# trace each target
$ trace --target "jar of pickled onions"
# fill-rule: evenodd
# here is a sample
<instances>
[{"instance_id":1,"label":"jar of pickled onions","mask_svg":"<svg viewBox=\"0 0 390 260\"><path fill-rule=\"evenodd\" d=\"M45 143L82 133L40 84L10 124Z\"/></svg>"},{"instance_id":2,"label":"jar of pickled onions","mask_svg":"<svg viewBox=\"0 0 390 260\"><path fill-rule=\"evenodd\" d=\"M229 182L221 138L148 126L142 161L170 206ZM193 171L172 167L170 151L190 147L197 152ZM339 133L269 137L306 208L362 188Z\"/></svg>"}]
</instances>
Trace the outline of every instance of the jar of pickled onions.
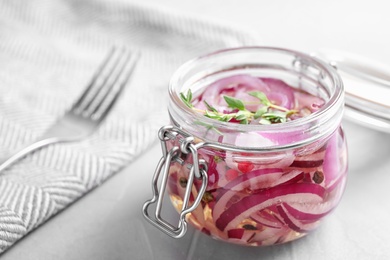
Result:
<instances>
[{"instance_id":1,"label":"jar of pickled onions","mask_svg":"<svg viewBox=\"0 0 390 260\"><path fill-rule=\"evenodd\" d=\"M347 154L345 137L340 123L343 115L344 95L342 80L333 68L315 57L287 49L264 47L244 47L219 51L192 60L181 66L172 77L169 88L169 111L171 125L162 127L159 133L163 154L153 178L153 198L145 203L143 210L144 215L149 222L170 236L178 238L185 234L188 223L205 234L217 239L232 243L253 246L264 246L288 242L304 236L319 226L325 217L337 207L345 188L347 173ZM160 216L164 194L168 196L179 214L179 223L170 223ZM149 214L151 204L155 204L155 214Z\"/></svg>"}]
</instances>

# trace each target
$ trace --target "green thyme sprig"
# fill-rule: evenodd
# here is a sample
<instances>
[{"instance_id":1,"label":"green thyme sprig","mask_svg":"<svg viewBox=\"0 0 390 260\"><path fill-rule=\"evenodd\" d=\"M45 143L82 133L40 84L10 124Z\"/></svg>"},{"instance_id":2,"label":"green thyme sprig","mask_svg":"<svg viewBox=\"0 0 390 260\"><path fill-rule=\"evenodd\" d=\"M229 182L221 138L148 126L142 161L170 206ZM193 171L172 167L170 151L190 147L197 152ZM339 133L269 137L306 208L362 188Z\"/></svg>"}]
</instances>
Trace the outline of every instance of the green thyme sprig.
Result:
<instances>
[{"instance_id":1,"label":"green thyme sprig","mask_svg":"<svg viewBox=\"0 0 390 260\"><path fill-rule=\"evenodd\" d=\"M192 92L190 89L188 90L186 96L185 94L181 92L180 95L180 97L183 102L187 107L192 108L193 108L192 100L193 94L192 96Z\"/></svg>"},{"instance_id":2,"label":"green thyme sprig","mask_svg":"<svg viewBox=\"0 0 390 260\"><path fill-rule=\"evenodd\" d=\"M233 119L237 121L241 124L248 124L255 120L260 124L270 124L286 122L290 116L299 112L296 110L292 110L273 104L264 93L259 91L249 92L248 94L258 99L262 106L255 111L251 111L246 108L244 101L230 96L222 96L230 108L237 112L224 113L220 112L214 107L204 100L207 110L202 110L194 107L192 103L192 93L189 89L186 94L180 92L180 96L184 104L209 118L211 118L219 121L228 122Z\"/></svg>"}]
</instances>

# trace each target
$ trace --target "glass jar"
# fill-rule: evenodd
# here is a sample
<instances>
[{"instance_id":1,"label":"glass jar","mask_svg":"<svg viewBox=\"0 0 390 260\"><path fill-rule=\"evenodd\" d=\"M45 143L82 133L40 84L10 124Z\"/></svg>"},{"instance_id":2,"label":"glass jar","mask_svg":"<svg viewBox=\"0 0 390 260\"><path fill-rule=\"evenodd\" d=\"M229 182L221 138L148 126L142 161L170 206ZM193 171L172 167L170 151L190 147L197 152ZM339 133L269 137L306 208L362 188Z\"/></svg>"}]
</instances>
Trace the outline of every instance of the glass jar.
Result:
<instances>
[{"instance_id":1,"label":"glass jar","mask_svg":"<svg viewBox=\"0 0 390 260\"><path fill-rule=\"evenodd\" d=\"M243 47L215 52L192 60L181 66L172 77L169 88L169 112L172 125L161 128L159 135L164 153L154 175L153 198L145 203L143 211L147 220L170 236L177 238L183 236L187 228L187 222L191 223L195 228L217 239L242 245L263 246L284 243L300 238L316 228L321 222L338 204L344 191L347 174L347 154L345 138L340 124L343 112L344 96L342 81L334 69L320 60L300 52L280 48L260 47ZM191 89L194 96L199 95L207 86L220 79L242 74L279 79L298 89L321 98L326 102L319 110L307 116L283 123L265 125L241 124L217 121L194 111L182 102L180 95ZM161 217L162 201L166 190L180 217L177 226L169 223ZM157 204L154 217L149 216L148 207L152 204ZM247 140L246 146L240 146L238 138Z\"/></svg>"}]
</instances>

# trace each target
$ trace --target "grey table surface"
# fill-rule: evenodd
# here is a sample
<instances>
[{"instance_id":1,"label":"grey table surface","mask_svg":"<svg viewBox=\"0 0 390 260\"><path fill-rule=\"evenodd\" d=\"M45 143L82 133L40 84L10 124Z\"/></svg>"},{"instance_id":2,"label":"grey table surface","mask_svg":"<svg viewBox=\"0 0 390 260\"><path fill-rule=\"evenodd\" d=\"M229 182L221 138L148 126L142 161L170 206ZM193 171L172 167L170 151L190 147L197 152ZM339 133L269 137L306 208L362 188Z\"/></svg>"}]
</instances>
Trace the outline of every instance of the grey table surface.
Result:
<instances>
[{"instance_id":1,"label":"grey table surface","mask_svg":"<svg viewBox=\"0 0 390 260\"><path fill-rule=\"evenodd\" d=\"M130 165L21 240L0 256L1 260L28 259L87 259L238 259L243 258L248 259L390 259L390 202L390 134L379 132L345 120L343 123L348 141L349 155L349 179L343 199L336 211L326 220L320 228L308 236L294 242L277 246L258 248L241 247L214 240L191 229L184 238L177 240L168 237L149 225L142 217L141 209L143 202L151 196L151 178L160 155L160 148L157 143L147 152ZM238 0L192 1L166 0L162 3L156 0L143 0L148 3L185 12L244 27L260 34L264 41L264 45L286 47L307 52L311 52L324 48L352 51L390 65L390 35L387 27L390 23L390 17L386 16L389 5L386 1L366 1L334 0L319 2L299 0L293 2L281 1Z\"/></svg>"}]
</instances>

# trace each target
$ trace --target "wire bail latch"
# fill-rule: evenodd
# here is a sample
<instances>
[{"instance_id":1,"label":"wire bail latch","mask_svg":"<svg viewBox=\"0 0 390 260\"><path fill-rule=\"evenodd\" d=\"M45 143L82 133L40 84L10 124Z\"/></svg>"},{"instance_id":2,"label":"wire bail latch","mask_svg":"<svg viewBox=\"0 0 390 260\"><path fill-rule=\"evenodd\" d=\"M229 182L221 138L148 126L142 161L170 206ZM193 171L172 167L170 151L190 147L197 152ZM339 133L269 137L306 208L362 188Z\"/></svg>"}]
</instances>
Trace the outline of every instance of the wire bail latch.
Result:
<instances>
[{"instance_id":1,"label":"wire bail latch","mask_svg":"<svg viewBox=\"0 0 390 260\"><path fill-rule=\"evenodd\" d=\"M185 218L187 214L195 210L201 201L207 186L208 181L207 170L207 166L206 161L198 158L198 150L202 145L202 143L194 144L194 137L179 128L172 126L163 126L159 132L159 138L161 142L162 151L163 155L158 164L155 171L152 182L152 188L153 196L150 200L146 201L143 207L143 215L150 223L165 233L174 238L178 238L183 237L187 230L187 223ZM169 174L169 170L172 162L183 164L184 162L181 156L183 154L192 154L193 163L187 166L190 168L187 184L184 195L181 211L179 214L179 223L175 226L171 224L162 218L161 215L163 200L167 184ZM194 182L194 178L201 179L202 183L197 196L191 206L189 203L192 187ZM154 213L154 217L151 217L148 212L148 208L153 204L156 204L156 208ZM176 139L179 143L168 150L167 142L172 141ZM161 177L160 187L158 187L159 180Z\"/></svg>"}]
</instances>

